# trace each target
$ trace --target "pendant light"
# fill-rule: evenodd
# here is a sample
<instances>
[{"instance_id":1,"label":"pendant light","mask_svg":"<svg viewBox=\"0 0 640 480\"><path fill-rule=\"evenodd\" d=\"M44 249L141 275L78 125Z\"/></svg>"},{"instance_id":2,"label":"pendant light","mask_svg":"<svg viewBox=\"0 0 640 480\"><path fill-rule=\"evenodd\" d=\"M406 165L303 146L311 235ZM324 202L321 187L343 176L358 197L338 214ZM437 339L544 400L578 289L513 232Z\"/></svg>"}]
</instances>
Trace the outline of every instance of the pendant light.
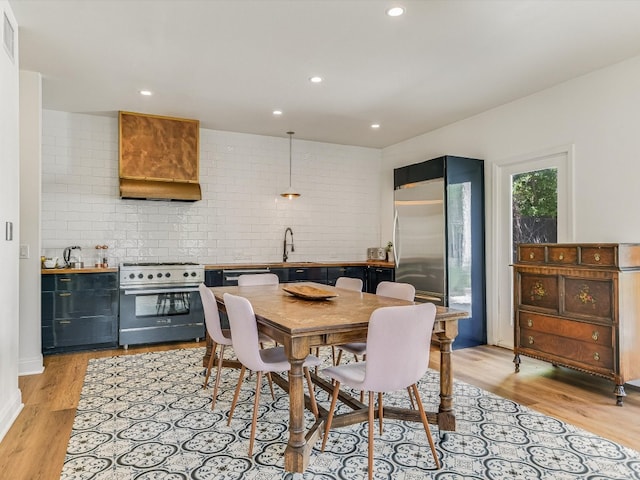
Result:
<instances>
[{"instance_id":1,"label":"pendant light","mask_svg":"<svg viewBox=\"0 0 640 480\"><path fill-rule=\"evenodd\" d=\"M284 192L280 194L281 196L289 199L293 199L301 196L292 187L291 179L292 165L292 135L296 132L290 131L286 133L289 135L289 188Z\"/></svg>"}]
</instances>

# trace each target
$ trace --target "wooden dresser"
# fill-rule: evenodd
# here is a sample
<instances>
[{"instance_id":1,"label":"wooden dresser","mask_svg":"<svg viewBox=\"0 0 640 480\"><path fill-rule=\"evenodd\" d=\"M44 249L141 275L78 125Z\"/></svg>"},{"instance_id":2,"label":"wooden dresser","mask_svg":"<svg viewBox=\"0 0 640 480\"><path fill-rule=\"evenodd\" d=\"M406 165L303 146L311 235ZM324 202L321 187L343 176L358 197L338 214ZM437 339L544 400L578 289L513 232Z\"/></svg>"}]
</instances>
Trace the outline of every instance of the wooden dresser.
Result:
<instances>
[{"instance_id":1,"label":"wooden dresser","mask_svg":"<svg viewBox=\"0 0 640 480\"><path fill-rule=\"evenodd\" d=\"M518 244L517 261L514 265L514 360L516 372L519 372L521 354L610 379L615 383L614 393L620 407L623 402L625 382L640 378L640 244Z\"/></svg>"}]
</instances>

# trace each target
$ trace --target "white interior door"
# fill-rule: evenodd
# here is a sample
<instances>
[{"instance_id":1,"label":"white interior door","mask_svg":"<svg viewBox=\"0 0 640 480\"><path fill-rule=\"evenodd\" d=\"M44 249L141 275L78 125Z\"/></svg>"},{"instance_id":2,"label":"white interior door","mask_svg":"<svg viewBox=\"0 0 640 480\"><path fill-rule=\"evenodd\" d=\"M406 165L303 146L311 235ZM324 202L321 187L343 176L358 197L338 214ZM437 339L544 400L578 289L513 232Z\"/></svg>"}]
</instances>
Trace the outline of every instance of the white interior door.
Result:
<instances>
[{"instance_id":1,"label":"white interior door","mask_svg":"<svg viewBox=\"0 0 640 480\"><path fill-rule=\"evenodd\" d=\"M512 183L514 175L551 168L557 168L557 215L557 234L558 242L572 242L574 237L573 190L573 146L566 146L536 153L509 160L499 165L494 165L494 218L496 219L495 240L493 247L495 289L488 289L495 314L490 316L489 333L489 343L513 349L513 310L512 247L513 243L512 226L513 222L512 201Z\"/></svg>"}]
</instances>

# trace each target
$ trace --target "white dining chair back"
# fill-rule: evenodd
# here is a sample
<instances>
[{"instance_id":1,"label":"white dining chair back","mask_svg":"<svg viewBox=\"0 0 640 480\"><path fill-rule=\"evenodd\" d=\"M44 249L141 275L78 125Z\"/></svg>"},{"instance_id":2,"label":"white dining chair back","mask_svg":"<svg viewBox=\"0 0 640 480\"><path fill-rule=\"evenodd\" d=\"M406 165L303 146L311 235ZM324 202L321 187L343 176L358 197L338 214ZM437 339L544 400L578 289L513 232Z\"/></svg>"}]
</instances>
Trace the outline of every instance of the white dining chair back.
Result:
<instances>
[{"instance_id":1,"label":"white dining chair back","mask_svg":"<svg viewBox=\"0 0 640 480\"><path fill-rule=\"evenodd\" d=\"M415 297L415 287L409 283L395 282L384 281L379 283L376 289L376 295L400 299L410 301L414 301Z\"/></svg>"},{"instance_id":2,"label":"white dining chair back","mask_svg":"<svg viewBox=\"0 0 640 480\"><path fill-rule=\"evenodd\" d=\"M346 277L340 277L336 279L335 288L340 288L354 291L361 292L363 287L363 283L362 279L358 278Z\"/></svg>"},{"instance_id":3,"label":"white dining chair back","mask_svg":"<svg viewBox=\"0 0 640 480\"><path fill-rule=\"evenodd\" d=\"M263 273L261 274L243 274L238 277L238 286L246 286L269 285L279 285L279 278L276 274L270 273Z\"/></svg>"},{"instance_id":4,"label":"white dining chair back","mask_svg":"<svg viewBox=\"0 0 640 480\"><path fill-rule=\"evenodd\" d=\"M238 360L248 369L254 371L287 371L290 367L288 361L284 360L281 365L276 365L272 363L266 364L263 360L260 354L260 344L256 318L251 303L246 298L226 293L224 295L224 303L228 315L233 341L233 347Z\"/></svg>"},{"instance_id":5,"label":"white dining chair back","mask_svg":"<svg viewBox=\"0 0 640 480\"><path fill-rule=\"evenodd\" d=\"M416 383L427 371L430 350L429 346L435 320L436 308L431 302L415 305L385 307L375 310L370 317L367 338L367 360L363 362L334 366L321 371L335 383L322 446L324 452L330 430L341 384L355 389L369 392L368 439L368 479L373 479L373 450L374 392L378 392L378 414L381 432L383 416L383 400L382 393L408 388L415 399L437 469L441 467Z\"/></svg>"},{"instance_id":6,"label":"white dining chair back","mask_svg":"<svg viewBox=\"0 0 640 480\"><path fill-rule=\"evenodd\" d=\"M203 388L207 387L218 348L220 346L218 357L218 365L212 398L211 409L213 410L215 407L224 359L225 348L232 345L232 341L230 333L226 332L222 329L220 317L216 300L212 291L202 282L198 287L203 306L206 330L212 341L212 346L206 371Z\"/></svg>"},{"instance_id":7,"label":"white dining chair back","mask_svg":"<svg viewBox=\"0 0 640 480\"><path fill-rule=\"evenodd\" d=\"M257 373L252 422L249 447L249 455L252 456L255 435L262 376L265 372L269 379L272 397L275 399L270 373L289 371L291 367L283 346L260 349L257 322L253 308L249 300L243 297L225 293L224 302L227 312L232 333L234 350L238 359L242 365L230 411L227 424L230 425L239 395L245 371L249 369ZM309 400L312 412L318 418L318 409L315 399L313 386L308 368L310 366L315 367L321 363L317 357L310 355L303 361L303 368L309 391Z\"/></svg>"},{"instance_id":8,"label":"white dining chair back","mask_svg":"<svg viewBox=\"0 0 640 480\"><path fill-rule=\"evenodd\" d=\"M231 339L225 336L222 328L217 304L213 292L203 282L198 287L204 311L205 323L207 331L212 340L218 344L225 345L231 345L232 343Z\"/></svg>"}]
</instances>

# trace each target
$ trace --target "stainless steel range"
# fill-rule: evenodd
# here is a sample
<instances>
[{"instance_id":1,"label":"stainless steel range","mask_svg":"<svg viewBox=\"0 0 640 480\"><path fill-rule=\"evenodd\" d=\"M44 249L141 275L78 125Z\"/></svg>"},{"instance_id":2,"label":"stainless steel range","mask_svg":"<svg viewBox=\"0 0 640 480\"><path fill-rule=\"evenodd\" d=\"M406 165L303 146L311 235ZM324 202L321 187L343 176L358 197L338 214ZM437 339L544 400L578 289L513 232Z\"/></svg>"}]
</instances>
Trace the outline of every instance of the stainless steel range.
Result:
<instances>
[{"instance_id":1,"label":"stainless steel range","mask_svg":"<svg viewBox=\"0 0 640 480\"><path fill-rule=\"evenodd\" d=\"M204 266L192 263L123 263L120 267L120 313L119 344L126 348L130 345L196 339L204 338L205 333L203 308L197 286L205 281Z\"/></svg>"}]
</instances>

